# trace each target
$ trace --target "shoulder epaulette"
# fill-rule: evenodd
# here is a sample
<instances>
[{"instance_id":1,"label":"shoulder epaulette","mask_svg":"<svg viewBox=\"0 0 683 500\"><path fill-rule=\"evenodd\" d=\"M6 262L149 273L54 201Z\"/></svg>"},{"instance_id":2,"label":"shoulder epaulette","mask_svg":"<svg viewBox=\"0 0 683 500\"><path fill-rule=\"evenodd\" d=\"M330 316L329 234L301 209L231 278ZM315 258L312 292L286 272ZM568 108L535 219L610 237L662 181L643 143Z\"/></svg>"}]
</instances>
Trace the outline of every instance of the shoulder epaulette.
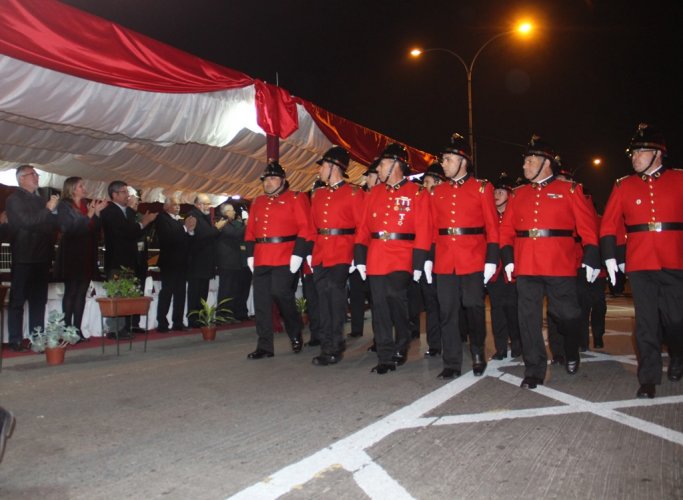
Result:
<instances>
[{"instance_id":1,"label":"shoulder epaulette","mask_svg":"<svg viewBox=\"0 0 683 500\"><path fill-rule=\"evenodd\" d=\"M574 181L573 180L570 189L570 193L574 193L576 189L580 184L578 182Z\"/></svg>"},{"instance_id":2,"label":"shoulder epaulette","mask_svg":"<svg viewBox=\"0 0 683 500\"><path fill-rule=\"evenodd\" d=\"M629 177L631 176L629 175L628 175L620 178L615 181L616 186L620 186L621 182L622 182Z\"/></svg>"},{"instance_id":3,"label":"shoulder epaulette","mask_svg":"<svg viewBox=\"0 0 683 500\"><path fill-rule=\"evenodd\" d=\"M484 193L485 192L485 188L489 181L485 179L484 180L480 180L480 186L479 191L480 193Z\"/></svg>"}]
</instances>

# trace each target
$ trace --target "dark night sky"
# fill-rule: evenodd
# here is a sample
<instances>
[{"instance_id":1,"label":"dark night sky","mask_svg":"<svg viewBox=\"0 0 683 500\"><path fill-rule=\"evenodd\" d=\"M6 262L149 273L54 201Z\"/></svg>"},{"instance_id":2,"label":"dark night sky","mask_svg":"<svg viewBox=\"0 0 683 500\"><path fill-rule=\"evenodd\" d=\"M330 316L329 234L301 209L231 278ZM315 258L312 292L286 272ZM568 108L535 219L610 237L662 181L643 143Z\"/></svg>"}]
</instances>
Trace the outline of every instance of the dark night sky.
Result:
<instances>
[{"instance_id":1,"label":"dark night sky","mask_svg":"<svg viewBox=\"0 0 683 500\"><path fill-rule=\"evenodd\" d=\"M614 179L630 172L630 163L623 153L629 138L641 120L658 125L668 137L670 165L680 167L682 126L681 121L683 80L681 62L683 2L601 0L510 1L300 0L240 1L225 0L61 0L69 4L118 23L196 55L274 84L277 72L280 86L337 114L426 151L435 153L454 131L467 135L466 71L454 57L444 53L430 53L415 61L406 55L411 46L448 48L469 61L480 46L494 34L510 29L524 15L535 20L540 28L529 40L507 35L485 48L473 70L474 127L478 145L478 176L494 178L503 170L516 177L521 173L521 147L535 131L556 146L567 166L573 169L602 208ZM593 156L603 157L604 167L596 171L589 162Z\"/></svg>"}]
</instances>

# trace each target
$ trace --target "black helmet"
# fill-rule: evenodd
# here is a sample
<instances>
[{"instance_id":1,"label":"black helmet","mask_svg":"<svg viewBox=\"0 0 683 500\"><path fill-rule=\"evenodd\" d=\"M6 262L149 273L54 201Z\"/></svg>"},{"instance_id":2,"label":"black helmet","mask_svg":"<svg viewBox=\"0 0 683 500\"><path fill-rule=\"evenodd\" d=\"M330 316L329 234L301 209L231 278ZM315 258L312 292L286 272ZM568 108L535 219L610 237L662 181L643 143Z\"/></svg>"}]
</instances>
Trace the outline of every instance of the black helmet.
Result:
<instances>
[{"instance_id":1,"label":"black helmet","mask_svg":"<svg viewBox=\"0 0 683 500\"><path fill-rule=\"evenodd\" d=\"M512 190L514 186L513 181L506 172L502 172L494 183L494 189L504 189L509 191L513 191Z\"/></svg>"},{"instance_id":2,"label":"black helmet","mask_svg":"<svg viewBox=\"0 0 683 500\"><path fill-rule=\"evenodd\" d=\"M369 165L367 169L363 175L367 176L371 174L377 174L377 167L380 161L380 157L375 157L371 164Z\"/></svg>"},{"instance_id":3,"label":"black helmet","mask_svg":"<svg viewBox=\"0 0 683 500\"><path fill-rule=\"evenodd\" d=\"M638 128L633 137L632 137L626 150L627 155L632 155L633 151L639 149L654 149L662 151L662 157L666 157L667 153L666 142L661 132L654 127L644 123L640 123Z\"/></svg>"},{"instance_id":4,"label":"black helmet","mask_svg":"<svg viewBox=\"0 0 683 500\"><path fill-rule=\"evenodd\" d=\"M555 165L559 165L561 160L559 156L551 145L539 136L535 134L533 134L528 145L523 157L532 156L541 156L547 158L551 163L555 170Z\"/></svg>"},{"instance_id":5,"label":"black helmet","mask_svg":"<svg viewBox=\"0 0 683 500\"><path fill-rule=\"evenodd\" d=\"M328 150L316 163L321 166L324 161L327 161L340 167L343 172L345 172L349 165L350 157L350 153L345 149L339 146L334 146Z\"/></svg>"},{"instance_id":6,"label":"black helmet","mask_svg":"<svg viewBox=\"0 0 683 500\"><path fill-rule=\"evenodd\" d=\"M443 168L440 163L435 161L429 166L425 172L424 176L430 176L436 179L441 181L445 180L445 174Z\"/></svg>"},{"instance_id":7,"label":"black helmet","mask_svg":"<svg viewBox=\"0 0 683 500\"><path fill-rule=\"evenodd\" d=\"M472 161L472 158L470 149L469 144L465 138L461 135L457 133L452 133L449 144L443 147L441 151L441 155L446 154L455 154L460 156L468 160L471 165Z\"/></svg>"},{"instance_id":8,"label":"black helmet","mask_svg":"<svg viewBox=\"0 0 683 500\"><path fill-rule=\"evenodd\" d=\"M407 149L403 145L396 143L392 143L387 146L379 156L379 160L386 159L392 159L396 160L400 162L403 175L407 176L411 174L411 171L409 163L409 157Z\"/></svg>"},{"instance_id":9,"label":"black helmet","mask_svg":"<svg viewBox=\"0 0 683 500\"><path fill-rule=\"evenodd\" d=\"M572 181L574 180L574 174L572 170L571 170L567 167L563 165L562 166L561 159L558 163L556 168L554 168L554 172L556 176L560 175L566 178L567 180Z\"/></svg>"},{"instance_id":10,"label":"black helmet","mask_svg":"<svg viewBox=\"0 0 683 500\"><path fill-rule=\"evenodd\" d=\"M286 173L282 167L278 162L274 160L270 160L265 169L263 173L260 177L260 180L263 181L265 177L274 176L280 177L284 179L286 177Z\"/></svg>"}]
</instances>

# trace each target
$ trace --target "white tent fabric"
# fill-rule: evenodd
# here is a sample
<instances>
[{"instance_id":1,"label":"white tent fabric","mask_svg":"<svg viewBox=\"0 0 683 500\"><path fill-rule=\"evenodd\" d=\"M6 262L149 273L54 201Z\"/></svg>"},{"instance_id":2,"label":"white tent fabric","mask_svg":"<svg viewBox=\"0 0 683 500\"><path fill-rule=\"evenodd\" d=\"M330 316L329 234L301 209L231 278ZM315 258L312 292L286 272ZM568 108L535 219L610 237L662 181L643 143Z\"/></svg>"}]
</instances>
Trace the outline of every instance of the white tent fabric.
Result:
<instances>
[{"instance_id":1,"label":"white tent fabric","mask_svg":"<svg viewBox=\"0 0 683 500\"><path fill-rule=\"evenodd\" d=\"M161 201L171 193L180 195L184 202L190 202L201 192L224 196L238 194L249 199L261 193L260 175L266 164L266 136L256 121L254 86L209 93L173 94L133 90L90 81L0 55L0 80L4 82L0 98L0 171L28 163L54 175L41 176L41 184L59 189L67 176L80 176L87 180L86 186L93 197L106 197L106 184L120 178L143 192L143 201ZM299 129L280 143L280 160L294 189L309 189L317 173L315 162L331 145L302 105L297 105ZM360 177L365 167L354 162L348 172L354 181Z\"/></svg>"}]
</instances>

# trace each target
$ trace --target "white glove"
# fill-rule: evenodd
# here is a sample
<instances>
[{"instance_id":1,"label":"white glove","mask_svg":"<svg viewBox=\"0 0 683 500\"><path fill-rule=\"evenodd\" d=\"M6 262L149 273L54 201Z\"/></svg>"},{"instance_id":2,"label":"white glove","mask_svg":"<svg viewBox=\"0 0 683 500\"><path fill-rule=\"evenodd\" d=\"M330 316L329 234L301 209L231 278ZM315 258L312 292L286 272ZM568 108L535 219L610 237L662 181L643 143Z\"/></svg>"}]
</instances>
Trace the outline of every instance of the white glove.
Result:
<instances>
[{"instance_id":1,"label":"white glove","mask_svg":"<svg viewBox=\"0 0 683 500\"><path fill-rule=\"evenodd\" d=\"M419 282L422 275L422 271L420 270L414 270L413 273L413 279L415 282Z\"/></svg>"},{"instance_id":2,"label":"white glove","mask_svg":"<svg viewBox=\"0 0 683 500\"><path fill-rule=\"evenodd\" d=\"M251 257L247 257L247 264L249 268L252 273L254 272L254 258L253 256Z\"/></svg>"},{"instance_id":3,"label":"white glove","mask_svg":"<svg viewBox=\"0 0 683 500\"><path fill-rule=\"evenodd\" d=\"M312 259L312 255L307 255L306 258L307 263L311 271L312 274L313 272Z\"/></svg>"},{"instance_id":4,"label":"white glove","mask_svg":"<svg viewBox=\"0 0 683 500\"><path fill-rule=\"evenodd\" d=\"M513 281L512 280L512 274L514 270L514 263L508 263L504 268L505 273L509 282Z\"/></svg>"},{"instance_id":5,"label":"white glove","mask_svg":"<svg viewBox=\"0 0 683 500\"><path fill-rule=\"evenodd\" d=\"M496 264L490 263L485 263L484 272L484 284L487 284L488 282L495 273L497 266Z\"/></svg>"},{"instance_id":6,"label":"white glove","mask_svg":"<svg viewBox=\"0 0 683 500\"><path fill-rule=\"evenodd\" d=\"M620 263L618 266L618 268L621 272L625 274L625 263Z\"/></svg>"},{"instance_id":7,"label":"white glove","mask_svg":"<svg viewBox=\"0 0 683 500\"><path fill-rule=\"evenodd\" d=\"M609 259L605 260L605 266L612 286L616 286L616 273L618 269L617 261L614 257Z\"/></svg>"},{"instance_id":8,"label":"white glove","mask_svg":"<svg viewBox=\"0 0 683 500\"><path fill-rule=\"evenodd\" d=\"M426 281L428 284L432 284L433 280L433 261L427 260L424 265L424 272Z\"/></svg>"},{"instance_id":9,"label":"white glove","mask_svg":"<svg viewBox=\"0 0 683 500\"><path fill-rule=\"evenodd\" d=\"M296 255L292 255L290 259L290 271L292 274L296 273L299 269L303 261L302 257Z\"/></svg>"},{"instance_id":10,"label":"white glove","mask_svg":"<svg viewBox=\"0 0 683 500\"><path fill-rule=\"evenodd\" d=\"M366 265L360 264L356 266L356 267L363 281L365 281L367 278Z\"/></svg>"},{"instance_id":11,"label":"white glove","mask_svg":"<svg viewBox=\"0 0 683 500\"><path fill-rule=\"evenodd\" d=\"M349 268L349 274L352 274L356 269L355 262L353 259L352 261Z\"/></svg>"},{"instance_id":12,"label":"white glove","mask_svg":"<svg viewBox=\"0 0 683 500\"><path fill-rule=\"evenodd\" d=\"M589 283L593 283L597 278L600 272L600 269L595 269L585 264L581 264L586 270L586 278Z\"/></svg>"}]
</instances>

